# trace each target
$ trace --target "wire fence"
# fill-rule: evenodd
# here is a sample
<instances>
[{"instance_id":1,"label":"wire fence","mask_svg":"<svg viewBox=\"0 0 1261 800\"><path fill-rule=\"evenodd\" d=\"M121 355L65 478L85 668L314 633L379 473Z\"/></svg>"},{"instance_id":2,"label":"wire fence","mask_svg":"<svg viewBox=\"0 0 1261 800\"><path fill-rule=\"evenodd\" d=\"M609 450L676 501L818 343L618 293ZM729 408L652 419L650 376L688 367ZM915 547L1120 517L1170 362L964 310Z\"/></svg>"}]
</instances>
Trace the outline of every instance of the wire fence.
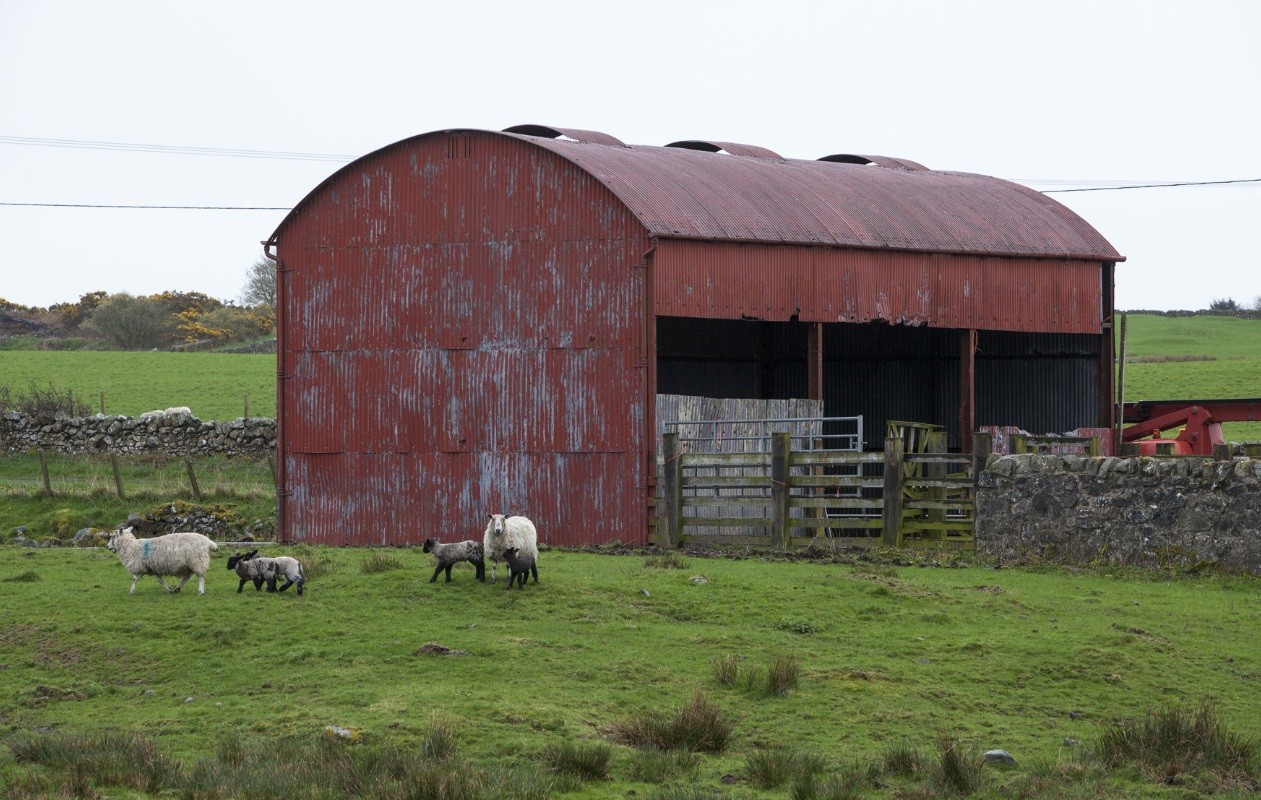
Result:
<instances>
[{"instance_id":1,"label":"wire fence","mask_svg":"<svg viewBox=\"0 0 1261 800\"><path fill-rule=\"evenodd\" d=\"M114 494L120 498L182 495L188 495L199 501L204 497L267 497L275 494L275 459L219 456L181 457L151 454L126 456L110 454L89 455L31 452L5 454L0 460L0 493L31 495L86 497Z\"/></svg>"}]
</instances>

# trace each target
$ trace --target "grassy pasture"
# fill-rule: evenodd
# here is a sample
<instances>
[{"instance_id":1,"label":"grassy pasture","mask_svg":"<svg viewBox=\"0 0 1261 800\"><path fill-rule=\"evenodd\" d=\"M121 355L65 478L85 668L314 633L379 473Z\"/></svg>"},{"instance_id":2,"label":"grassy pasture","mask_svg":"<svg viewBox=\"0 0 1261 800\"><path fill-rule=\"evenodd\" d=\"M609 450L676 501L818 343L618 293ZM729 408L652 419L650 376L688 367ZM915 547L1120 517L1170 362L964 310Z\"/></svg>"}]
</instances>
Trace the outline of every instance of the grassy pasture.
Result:
<instances>
[{"instance_id":1,"label":"grassy pasture","mask_svg":"<svg viewBox=\"0 0 1261 800\"><path fill-rule=\"evenodd\" d=\"M50 384L60 390L70 389L95 412L100 411L100 394L105 393L105 413L135 416L153 409L187 405L199 419L226 421L244 416L245 395L249 396L249 414L258 417L274 417L276 405L276 355L195 353L95 351L1 351L0 356L0 382L21 393L33 382L44 388Z\"/></svg>"},{"instance_id":2,"label":"grassy pasture","mask_svg":"<svg viewBox=\"0 0 1261 800\"><path fill-rule=\"evenodd\" d=\"M639 715L686 704L698 687L733 725L730 747L696 757L694 797L788 798L789 785L762 789L753 784L769 754L785 749L835 775L909 746L930 757L935 743L950 736L971 755L999 747L1015 754L1021 765L986 773L987 798L1052 775L1056 790L1018 792L1023 797L1118 796L1183 797L1185 788L1167 787L1139 769L1092 773L1092 790L1059 794L1080 756L1112 720L1212 699L1225 723L1245 736L1261 736L1254 684L1261 659L1261 598L1255 578L992 568L961 562L950 568L715 558L650 559L643 556L551 551L542 554L539 583L520 591L477 583L468 564L457 566L452 583L430 584L431 560L417 550L296 549L312 573L305 597L236 591L237 578L226 570L227 547L218 550L202 597L192 581L180 595L166 595L152 578L142 578L135 596L125 594L131 579L109 550L24 549L0 547L0 581L7 607L0 629L0 742L28 731L143 732L167 754L188 764L241 741L272 749L287 741L314 745L328 724L361 731L365 746L422 747L436 717L452 727L463 759L488 766L544 763L563 747L610 747L608 779L553 793L577 797L650 795L659 779L644 779L643 752L616 741L615 733ZM783 657L795 658L800 679L784 695L766 691L768 670ZM866 788L868 797L937 797L910 777ZM0 779L29 781L44 769L18 763L0 747ZM428 644L459 650L461 655L436 655Z\"/></svg>"}]
</instances>

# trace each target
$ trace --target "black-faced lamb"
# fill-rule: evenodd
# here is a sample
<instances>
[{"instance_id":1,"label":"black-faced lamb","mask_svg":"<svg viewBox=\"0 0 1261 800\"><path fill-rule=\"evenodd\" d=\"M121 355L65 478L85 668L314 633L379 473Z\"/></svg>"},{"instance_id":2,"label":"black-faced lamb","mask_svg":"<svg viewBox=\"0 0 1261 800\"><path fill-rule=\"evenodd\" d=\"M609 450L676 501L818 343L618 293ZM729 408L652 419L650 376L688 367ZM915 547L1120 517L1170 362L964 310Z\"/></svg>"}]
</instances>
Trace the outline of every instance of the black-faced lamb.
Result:
<instances>
[{"instance_id":1,"label":"black-faced lamb","mask_svg":"<svg viewBox=\"0 0 1261 800\"><path fill-rule=\"evenodd\" d=\"M237 593L241 593L246 582L252 581L258 591L265 581L269 592L283 592L291 586L297 585L296 593L301 596L304 590L305 576L301 563L296 559L288 556L268 557L257 557L258 550L254 550L243 554L236 554L229 557L228 568L236 571L240 579ZM278 589L276 585L280 576L285 577L286 583Z\"/></svg>"},{"instance_id":2,"label":"black-faced lamb","mask_svg":"<svg viewBox=\"0 0 1261 800\"><path fill-rule=\"evenodd\" d=\"M475 566L477 580L485 582L484 546L482 542L469 540L453 543L442 543L434 539L426 539L423 545L423 552L432 553L437 560L437 566L430 582L436 582L440 572L446 571L446 582L451 582L451 570L453 565L466 560Z\"/></svg>"},{"instance_id":3,"label":"black-faced lamb","mask_svg":"<svg viewBox=\"0 0 1261 800\"><path fill-rule=\"evenodd\" d=\"M270 577L274 580L274 565L270 563L270 559L255 559L259 550L255 550L245 553L234 554L228 557L227 569L236 573L240 579L238 593L242 593L245 583L253 582L256 590L261 590L262 584Z\"/></svg>"},{"instance_id":4,"label":"black-faced lamb","mask_svg":"<svg viewBox=\"0 0 1261 800\"><path fill-rule=\"evenodd\" d=\"M179 592L192 575L198 576L198 595L204 595L204 579L210 565L211 551L218 548L218 544L202 534L191 532L178 532L141 540L135 539L132 527L114 531L110 536L107 547L118 554L123 565L133 577L129 594L134 594L137 581L142 575L153 575L169 594ZM164 581L164 576L177 576L181 578L179 584L173 588Z\"/></svg>"},{"instance_id":5,"label":"black-faced lamb","mask_svg":"<svg viewBox=\"0 0 1261 800\"><path fill-rule=\"evenodd\" d=\"M522 554L518 547L510 547L505 550L503 554L508 566L510 577L506 588L511 589L515 580L517 581L519 590L523 589L528 576L532 573L536 584L538 580L537 573L536 558L530 555Z\"/></svg>"},{"instance_id":6,"label":"black-faced lamb","mask_svg":"<svg viewBox=\"0 0 1261 800\"><path fill-rule=\"evenodd\" d=\"M488 514L489 521L485 530L483 542L485 557L491 560L491 583L496 582L498 562L502 560L504 551L511 547L517 548L522 556L537 560L537 533L534 525L527 517L516 515ZM534 579L537 584L537 570L534 570Z\"/></svg>"}]
</instances>

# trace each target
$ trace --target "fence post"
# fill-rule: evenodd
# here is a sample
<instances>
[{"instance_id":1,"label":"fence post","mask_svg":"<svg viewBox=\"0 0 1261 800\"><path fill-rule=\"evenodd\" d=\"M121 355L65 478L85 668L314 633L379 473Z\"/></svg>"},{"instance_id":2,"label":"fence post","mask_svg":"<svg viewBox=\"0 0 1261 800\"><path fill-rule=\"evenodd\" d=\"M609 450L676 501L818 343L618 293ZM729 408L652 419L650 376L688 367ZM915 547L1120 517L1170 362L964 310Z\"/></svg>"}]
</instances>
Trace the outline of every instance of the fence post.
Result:
<instances>
[{"instance_id":1,"label":"fence post","mask_svg":"<svg viewBox=\"0 0 1261 800\"><path fill-rule=\"evenodd\" d=\"M1212 447L1212 459L1219 461L1227 461L1232 460L1232 447L1228 444L1214 444Z\"/></svg>"},{"instance_id":2,"label":"fence post","mask_svg":"<svg viewBox=\"0 0 1261 800\"><path fill-rule=\"evenodd\" d=\"M52 493L50 482L49 474L44 451L41 448L38 452L38 456L43 489L45 495L51 497Z\"/></svg>"},{"instance_id":3,"label":"fence post","mask_svg":"<svg viewBox=\"0 0 1261 800\"><path fill-rule=\"evenodd\" d=\"M789 432L775 432L771 434L772 446L771 469L772 526L771 531L772 548L787 549L789 540L788 518L789 474L791 440Z\"/></svg>"},{"instance_id":4,"label":"fence post","mask_svg":"<svg viewBox=\"0 0 1261 800\"><path fill-rule=\"evenodd\" d=\"M248 396L247 392L244 396L244 418L249 418L249 407Z\"/></svg>"},{"instance_id":5,"label":"fence post","mask_svg":"<svg viewBox=\"0 0 1261 800\"><path fill-rule=\"evenodd\" d=\"M125 499L123 484L116 454L111 452L109 456L114 478L117 496L120 500Z\"/></svg>"},{"instance_id":6,"label":"fence post","mask_svg":"<svg viewBox=\"0 0 1261 800\"><path fill-rule=\"evenodd\" d=\"M1026 454L1029 452L1027 438L1025 434L1016 433L1009 436L1009 452L1012 454Z\"/></svg>"},{"instance_id":7,"label":"fence post","mask_svg":"<svg viewBox=\"0 0 1261 800\"><path fill-rule=\"evenodd\" d=\"M682 488L681 483L681 454L677 433L664 433L663 438L663 496L665 515L665 524L658 529L658 547L669 550L681 537Z\"/></svg>"},{"instance_id":8,"label":"fence post","mask_svg":"<svg viewBox=\"0 0 1261 800\"><path fill-rule=\"evenodd\" d=\"M104 391L100 391L100 413L103 414L105 413L105 395Z\"/></svg>"},{"instance_id":9,"label":"fence post","mask_svg":"<svg viewBox=\"0 0 1261 800\"><path fill-rule=\"evenodd\" d=\"M904 459L902 438L898 436L888 436L885 440L883 503L883 520L882 545L889 547L898 547L901 543L901 526L903 511L903 463Z\"/></svg>"},{"instance_id":10,"label":"fence post","mask_svg":"<svg viewBox=\"0 0 1261 800\"><path fill-rule=\"evenodd\" d=\"M191 458L185 458L184 461L192 492L195 500L200 503L203 499L195 473Z\"/></svg>"},{"instance_id":11,"label":"fence post","mask_svg":"<svg viewBox=\"0 0 1261 800\"><path fill-rule=\"evenodd\" d=\"M268 455L267 460L270 468L274 486L278 486L277 467L275 459L273 455Z\"/></svg>"}]
</instances>

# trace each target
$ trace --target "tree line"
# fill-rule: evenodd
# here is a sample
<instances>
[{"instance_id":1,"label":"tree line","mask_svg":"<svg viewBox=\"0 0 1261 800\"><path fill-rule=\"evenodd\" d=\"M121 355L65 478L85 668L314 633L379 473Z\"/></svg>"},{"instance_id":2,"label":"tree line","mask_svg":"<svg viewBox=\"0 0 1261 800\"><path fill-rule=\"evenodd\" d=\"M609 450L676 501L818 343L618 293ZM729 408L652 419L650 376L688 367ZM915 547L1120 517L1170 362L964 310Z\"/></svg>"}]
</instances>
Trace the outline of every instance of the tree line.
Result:
<instances>
[{"instance_id":1,"label":"tree line","mask_svg":"<svg viewBox=\"0 0 1261 800\"><path fill-rule=\"evenodd\" d=\"M12 320L27 326L34 336L51 340L83 339L105 348L125 350L150 350L197 343L222 344L261 338L275 330L275 265L271 260L260 259L249 269L240 304L222 301L199 292L166 291L149 295L97 291L81 295L77 301L51 305L47 308L20 306L0 298L0 312Z\"/></svg>"}]
</instances>

